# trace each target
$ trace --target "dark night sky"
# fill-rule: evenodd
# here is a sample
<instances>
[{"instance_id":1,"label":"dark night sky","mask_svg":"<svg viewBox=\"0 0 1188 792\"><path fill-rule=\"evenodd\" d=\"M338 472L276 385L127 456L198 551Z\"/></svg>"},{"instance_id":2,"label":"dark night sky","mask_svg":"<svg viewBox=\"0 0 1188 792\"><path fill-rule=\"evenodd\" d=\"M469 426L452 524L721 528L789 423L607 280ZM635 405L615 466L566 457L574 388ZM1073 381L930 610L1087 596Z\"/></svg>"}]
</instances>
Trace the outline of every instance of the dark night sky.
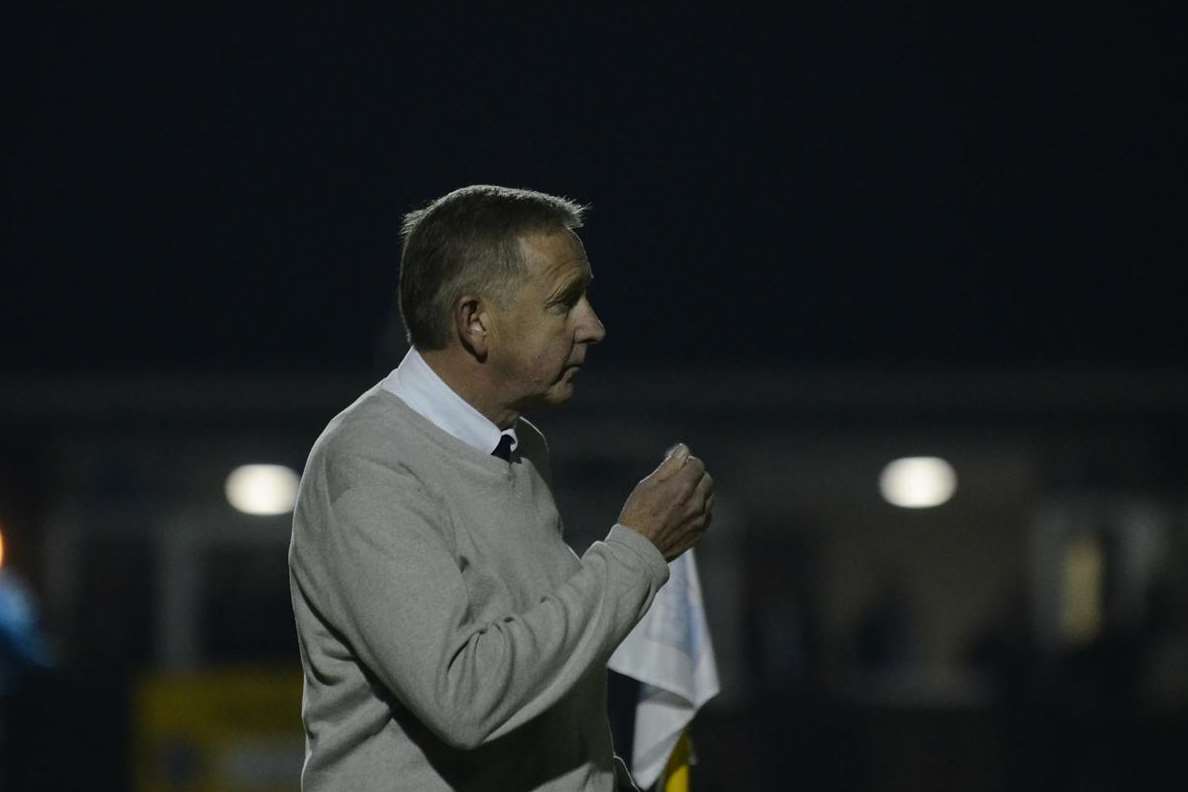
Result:
<instances>
[{"instance_id":1,"label":"dark night sky","mask_svg":"<svg viewBox=\"0 0 1188 792\"><path fill-rule=\"evenodd\" d=\"M593 297L610 331L599 358L623 364L738 363L771 366L1176 366L1184 362L1188 197L1188 14L1183 3L1098 5L1059 12L947 3L934 8L871 2L761 14L683 7L598 13L569 3L526 14L430 9L361 19L334 12L285 17L258 11L194 15L158 10L153 17L61 10L8 24L4 39L11 84L4 160L7 237L2 299L3 367L7 372L183 371L357 371L374 368L378 337L390 320L398 251L396 231L401 213L463 183L490 182L554 191L594 204L585 237L597 277Z\"/></svg>"}]
</instances>

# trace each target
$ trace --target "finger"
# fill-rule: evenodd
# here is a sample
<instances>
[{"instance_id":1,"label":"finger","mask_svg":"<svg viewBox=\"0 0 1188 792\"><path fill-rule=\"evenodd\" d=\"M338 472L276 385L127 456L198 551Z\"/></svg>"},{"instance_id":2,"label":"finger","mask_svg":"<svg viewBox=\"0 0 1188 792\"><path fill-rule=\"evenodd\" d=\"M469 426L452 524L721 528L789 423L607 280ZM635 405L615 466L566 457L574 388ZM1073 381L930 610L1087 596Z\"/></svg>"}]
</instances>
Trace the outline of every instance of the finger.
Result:
<instances>
[{"instance_id":1,"label":"finger","mask_svg":"<svg viewBox=\"0 0 1188 792\"><path fill-rule=\"evenodd\" d=\"M704 474L696 485L695 494L695 500L699 509L704 510L706 503L713 493L713 482L712 477L708 474Z\"/></svg>"},{"instance_id":2,"label":"finger","mask_svg":"<svg viewBox=\"0 0 1188 792\"><path fill-rule=\"evenodd\" d=\"M709 515L702 513L693 518L689 524L692 529L689 539L690 546L696 544L702 537L708 528L711 519Z\"/></svg>"},{"instance_id":3,"label":"finger","mask_svg":"<svg viewBox=\"0 0 1188 792\"><path fill-rule=\"evenodd\" d=\"M697 471L695 464L691 463L681 470L677 479L680 485L680 498L700 508L702 499L700 488L704 475L704 471Z\"/></svg>"},{"instance_id":4,"label":"finger","mask_svg":"<svg viewBox=\"0 0 1188 792\"><path fill-rule=\"evenodd\" d=\"M675 560L695 544L695 539L689 539L681 542L672 550L666 555L666 561L671 562Z\"/></svg>"},{"instance_id":5,"label":"finger","mask_svg":"<svg viewBox=\"0 0 1188 792\"><path fill-rule=\"evenodd\" d=\"M696 456L690 455L680 471L681 474L692 480L694 485L699 482L705 471L705 467L703 461Z\"/></svg>"},{"instance_id":6,"label":"finger","mask_svg":"<svg viewBox=\"0 0 1188 792\"><path fill-rule=\"evenodd\" d=\"M667 450L665 454L665 458L666 460L677 454L681 454L685 456L689 455L690 451L689 447L683 442L678 442Z\"/></svg>"}]
</instances>

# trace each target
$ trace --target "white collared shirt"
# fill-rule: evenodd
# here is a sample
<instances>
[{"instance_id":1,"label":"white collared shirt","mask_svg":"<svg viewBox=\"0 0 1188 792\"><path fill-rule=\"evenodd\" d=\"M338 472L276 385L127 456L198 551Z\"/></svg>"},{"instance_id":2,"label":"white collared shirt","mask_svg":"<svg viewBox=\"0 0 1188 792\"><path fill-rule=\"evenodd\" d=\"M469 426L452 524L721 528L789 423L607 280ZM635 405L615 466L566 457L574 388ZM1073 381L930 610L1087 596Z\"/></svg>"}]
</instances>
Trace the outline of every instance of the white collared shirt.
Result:
<instances>
[{"instance_id":1,"label":"white collared shirt","mask_svg":"<svg viewBox=\"0 0 1188 792\"><path fill-rule=\"evenodd\" d=\"M514 428L502 430L467 402L445 383L428 364L415 348L410 348L400 364L381 382L381 387L397 396L412 409L435 425L467 444L486 453L494 452L502 435L510 436L513 450L518 446L518 439Z\"/></svg>"}]
</instances>

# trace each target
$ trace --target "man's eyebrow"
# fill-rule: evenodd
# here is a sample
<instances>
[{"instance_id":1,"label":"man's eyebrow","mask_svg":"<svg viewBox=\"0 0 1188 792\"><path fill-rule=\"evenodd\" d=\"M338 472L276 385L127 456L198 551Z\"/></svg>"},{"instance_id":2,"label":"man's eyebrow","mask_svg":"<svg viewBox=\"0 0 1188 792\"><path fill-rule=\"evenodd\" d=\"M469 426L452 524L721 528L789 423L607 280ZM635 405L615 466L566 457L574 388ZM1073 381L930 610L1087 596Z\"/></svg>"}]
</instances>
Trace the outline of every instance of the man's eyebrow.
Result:
<instances>
[{"instance_id":1,"label":"man's eyebrow","mask_svg":"<svg viewBox=\"0 0 1188 792\"><path fill-rule=\"evenodd\" d=\"M577 295L586 290L593 279L592 275L588 273L581 273L560 286L555 290L551 301L560 301Z\"/></svg>"}]
</instances>

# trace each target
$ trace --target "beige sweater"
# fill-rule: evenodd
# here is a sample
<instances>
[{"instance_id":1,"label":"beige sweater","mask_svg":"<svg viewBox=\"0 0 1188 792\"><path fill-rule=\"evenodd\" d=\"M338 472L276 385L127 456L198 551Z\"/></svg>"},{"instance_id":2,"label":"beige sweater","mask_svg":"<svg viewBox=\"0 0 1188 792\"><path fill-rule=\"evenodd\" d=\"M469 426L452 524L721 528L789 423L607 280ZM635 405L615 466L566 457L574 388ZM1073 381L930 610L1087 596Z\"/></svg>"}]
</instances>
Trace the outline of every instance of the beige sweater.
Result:
<instances>
[{"instance_id":1,"label":"beige sweater","mask_svg":"<svg viewBox=\"0 0 1188 792\"><path fill-rule=\"evenodd\" d=\"M301 481L290 550L291 590L305 680L302 714L307 737L303 792L369 792L373 790L487 790L497 792L611 790L627 782L613 756L606 710L606 660L644 613L669 572L661 553L642 535L617 524L579 559L562 539L562 524L548 485L547 449L539 432L524 419L517 426L521 456L510 463L476 450L435 426L390 393L375 386L333 420L314 445Z\"/></svg>"}]
</instances>

